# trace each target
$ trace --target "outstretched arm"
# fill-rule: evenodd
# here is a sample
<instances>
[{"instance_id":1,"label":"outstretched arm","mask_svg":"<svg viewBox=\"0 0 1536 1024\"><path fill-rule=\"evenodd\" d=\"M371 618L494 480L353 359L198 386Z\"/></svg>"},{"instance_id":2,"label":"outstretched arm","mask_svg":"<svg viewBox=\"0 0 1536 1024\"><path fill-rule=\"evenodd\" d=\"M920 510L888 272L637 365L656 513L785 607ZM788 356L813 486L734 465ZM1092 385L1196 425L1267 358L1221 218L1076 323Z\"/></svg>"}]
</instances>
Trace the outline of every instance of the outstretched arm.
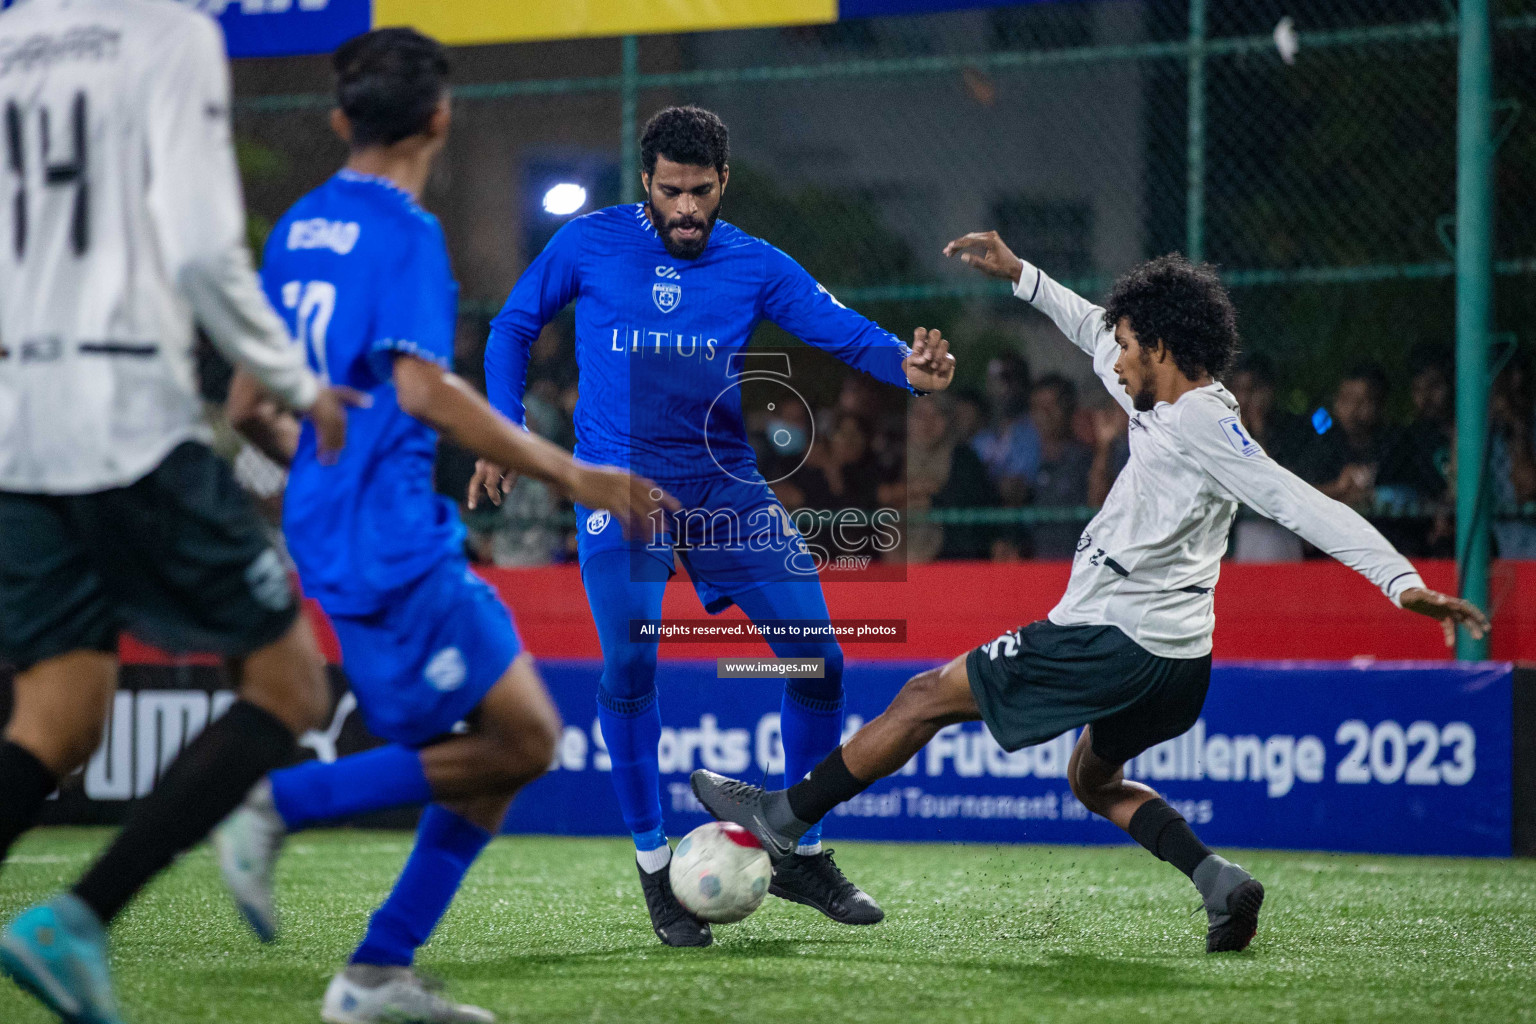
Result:
<instances>
[{"instance_id":1,"label":"outstretched arm","mask_svg":"<svg viewBox=\"0 0 1536 1024\"><path fill-rule=\"evenodd\" d=\"M1009 281L1016 295L1050 317L1065 336L1093 359L1095 372L1111 395L1128 413L1135 414L1132 402L1112 369L1119 353L1113 330L1104 323L1104 310L1055 281L1038 268L1016 256L994 231L971 233L949 242L943 251L948 258L958 256L961 261L990 276Z\"/></svg>"},{"instance_id":2,"label":"outstretched arm","mask_svg":"<svg viewBox=\"0 0 1536 1024\"><path fill-rule=\"evenodd\" d=\"M1327 497L1273 461L1247 433L1234 411L1213 396L1191 395L1180 401L1180 435L1186 449L1223 493L1274 520L1371 580L1398 606L1441 621L1448 646L1454 643L1454 625L1463 624L1475 638L1484 637L1490 625L1482 612L1468 602L1427 589L1417 571L1369 522L1344 504Z\"/></svg>"},{"instance_id":3,"label":"outstretched arm","mask_svg":"<svg viewBox=\"0 0 1536 1024\"><path fill-rule=\"evenodd\" d=\"M629 529L636 529L661 508L677 511L678 504L651 481L611 467L591 465L574 459L566 451L504 418L460 378L435 363L402 353L394 358L393 376L402 410L428 424L482 458L512 471L549 482L584 506L608 510Z\"/></svg>"},{"instance_id":4,"label":"outstretched arm","mask_svg":"<svg viewBox=\"0 0 1536 1024\"><path fill-rule=\"evenodd\" d=\"M803 340L834 355L846 363L885 382L917 392L930 392L946 389L953 379L955 362L940 331L916 328L912 347L868 319L843 305L815 280L798 263L777 248L765 245L765 283L762 312L767 318Z\"/></svg>"}]
</instances>

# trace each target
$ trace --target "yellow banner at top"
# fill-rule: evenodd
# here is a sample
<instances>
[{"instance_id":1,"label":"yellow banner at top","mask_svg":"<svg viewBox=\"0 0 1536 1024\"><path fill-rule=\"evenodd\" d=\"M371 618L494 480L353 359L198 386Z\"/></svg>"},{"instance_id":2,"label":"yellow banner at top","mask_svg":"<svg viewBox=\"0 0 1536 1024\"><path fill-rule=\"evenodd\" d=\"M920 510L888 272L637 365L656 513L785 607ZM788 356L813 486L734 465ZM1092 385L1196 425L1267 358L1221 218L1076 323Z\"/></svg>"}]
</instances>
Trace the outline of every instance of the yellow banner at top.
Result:
<instances>
[{"instance_id":1,"label":"yellow banner at top","mask_svg":"<svg viewBox=\"0 0 1536 1024\"><path fill-rule=\"evenodd\" d=\"M838 0L374 0L374 26L409 25L450 45L479 44L584 37L734 29L779 25L831 23L838 19Z\"/></svg>"}]
</instances>

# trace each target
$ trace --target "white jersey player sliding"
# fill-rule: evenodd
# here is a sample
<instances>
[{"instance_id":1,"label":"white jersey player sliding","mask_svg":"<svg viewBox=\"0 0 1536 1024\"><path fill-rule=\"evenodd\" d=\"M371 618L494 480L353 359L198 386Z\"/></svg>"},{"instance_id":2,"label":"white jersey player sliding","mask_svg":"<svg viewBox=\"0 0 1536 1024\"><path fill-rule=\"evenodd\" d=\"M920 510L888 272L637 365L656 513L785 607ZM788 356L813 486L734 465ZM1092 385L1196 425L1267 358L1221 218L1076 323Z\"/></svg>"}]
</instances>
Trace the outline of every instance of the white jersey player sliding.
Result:
<instances>
[{"instance_id":1,"label":"white jersey player sliding","mask_svg":"<svg viewBox=\"0 0 1536 1024\"><path fill-rule=\"evenodd\" d=\"M1130 460L1079 541L1068 589L1048 618L1004 635L945 665L912 678L887 709L789 790L770 792L705 771L693 773L693 790L712 815L750 828L773 857L782 857L813 822L905 764L945 725L981 719L1001 746L1012 751L1084 726L1067 771L1073 792L1089 809L1120 826L1153 854L1183 870L1200 892L1208 915L1207 951L1241 951L1254 937L1265 890L1256 879L1204 846L1183 818L1150 788L1124 778L1123 765L1138 754L1189 729L1200 715L1210 677L1214 590L1238 503L1250 505L1366 576L1401 608L1441 620L1449 644L1458 623L1480 638L1489 626L1482 613L1467 602L1428 590L1412 566L1361 516L1317 491L1271 460L1243 427L1236 400L1217 379L1238 347L1234 309L1215 271L1173 255L1149 261L1117 281L1105 309L1090 303L1013 254L994 232L969 234L947 245L944 253L1013 284L1015 294L1043 312L1094 361L1095 372L1130 415Z\"/></svg>"}]
</instances>

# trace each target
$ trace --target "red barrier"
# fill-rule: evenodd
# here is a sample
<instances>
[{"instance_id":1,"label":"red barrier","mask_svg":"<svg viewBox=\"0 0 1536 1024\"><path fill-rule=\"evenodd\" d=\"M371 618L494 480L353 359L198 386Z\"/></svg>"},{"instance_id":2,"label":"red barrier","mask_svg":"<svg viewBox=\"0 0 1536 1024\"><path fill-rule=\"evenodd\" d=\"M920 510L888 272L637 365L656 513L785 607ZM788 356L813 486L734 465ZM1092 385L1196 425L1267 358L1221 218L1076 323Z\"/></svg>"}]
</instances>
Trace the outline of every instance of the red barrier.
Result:
<instances>
[{"instance_id":1,"label":"red barrier","mask_svg":"<svg viewBox=\"0 0 1536 1024\"><path fill-rule=\"evenodd\" d=\"M1436 624L1395 609L1369 582L1335 562L1316 561L1273 565L1224 564L1216 595L1215 656L1224 659L1449 659ZM900 619L908 622L905 644L844 641L850 659L947 659L1017 626L1045 616L1066 588L1069 564L956 562L908 567L905 579L880 582L829 581L825 588L834 619ZM483 571L514 609L525 643L541 658L599 658L600 650L577 569L570 565L545 568ZM1496 660L1536 660L1536 562L1502 562L1495 565L1492 588L1494 623L1492 654ZM738 654L753 643L663 643L663 659L705 659ZM668 619L698 619L706 617L691 586L681 580L668 588L663 613ZM1445 560L1417 563L1429 586L1450 592L1455 588L1454 564ZM161 662L163 656L125 639L124 660ZM315 614L328 657L336 658L335 638L321 615ZM719 618L742 619L734 608Z\"/></svg>"}]
</instances>

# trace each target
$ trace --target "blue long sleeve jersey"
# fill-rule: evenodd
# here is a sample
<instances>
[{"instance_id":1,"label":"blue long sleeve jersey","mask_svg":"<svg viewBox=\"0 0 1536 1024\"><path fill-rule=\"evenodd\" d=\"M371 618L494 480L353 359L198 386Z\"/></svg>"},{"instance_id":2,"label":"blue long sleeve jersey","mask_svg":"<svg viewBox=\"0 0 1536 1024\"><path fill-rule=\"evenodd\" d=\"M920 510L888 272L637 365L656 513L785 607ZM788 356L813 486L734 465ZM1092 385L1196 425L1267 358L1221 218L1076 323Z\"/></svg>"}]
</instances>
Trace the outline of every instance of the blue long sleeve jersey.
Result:
<instances>
[{"instance_id":1,"label":"blue long sleeve jersey","mask_svg":"<svg viewBox=\"0 0 1536 1024\"><path fill-rule=\"evenodd\" d=\"M661 482L695 480L725 472L744 478L756 469L744 426L739 382L744 360L731 358L746 346L757 324L765 319L884 382L909 389L901 364L911 349L897 337L841 304L787 254L723 221L716 224L703 255L695 260L676 259L667 252L641 203L598 210L564 225L520 278L492 326L485 357L487 392L494 407L515 422L524 423L523 397L530 347L546 323L573 299L576 305L576 354L581 384L575 419L577 456L595 463L622 466Z\"/></svg>"}]
</instances>

